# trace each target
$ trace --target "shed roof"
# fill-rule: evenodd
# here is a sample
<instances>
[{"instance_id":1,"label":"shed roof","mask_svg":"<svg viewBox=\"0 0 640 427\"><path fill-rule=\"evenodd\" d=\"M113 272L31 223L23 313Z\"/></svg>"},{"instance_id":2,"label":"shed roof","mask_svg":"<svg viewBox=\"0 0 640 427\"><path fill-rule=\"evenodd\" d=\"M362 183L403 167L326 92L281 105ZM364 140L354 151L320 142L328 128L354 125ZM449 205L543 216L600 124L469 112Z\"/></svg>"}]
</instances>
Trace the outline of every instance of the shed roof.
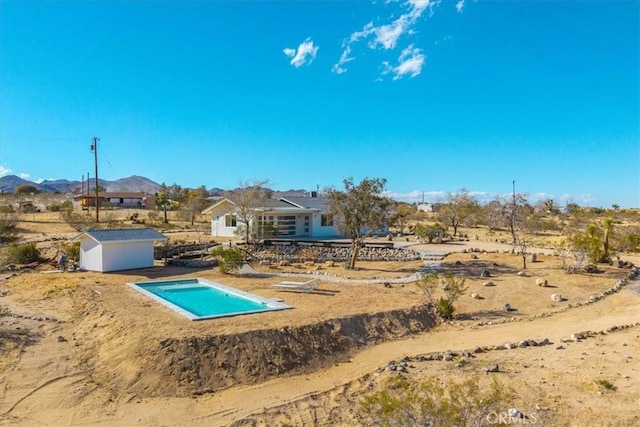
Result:
<instances>
[{"instance_id":1,"label":"shed roof","mask_svg":"<svg viewBox=\"0 0 640 427\"><path fill-rule=\"evenodd\" d=\"M110 242L133 241L162 241L167 240L166 236L152 228L134 228L130 229L103 229L87 230L83 233L73 239L74 240L86 235L99 242Z\"/></svg>"}]
</instances>

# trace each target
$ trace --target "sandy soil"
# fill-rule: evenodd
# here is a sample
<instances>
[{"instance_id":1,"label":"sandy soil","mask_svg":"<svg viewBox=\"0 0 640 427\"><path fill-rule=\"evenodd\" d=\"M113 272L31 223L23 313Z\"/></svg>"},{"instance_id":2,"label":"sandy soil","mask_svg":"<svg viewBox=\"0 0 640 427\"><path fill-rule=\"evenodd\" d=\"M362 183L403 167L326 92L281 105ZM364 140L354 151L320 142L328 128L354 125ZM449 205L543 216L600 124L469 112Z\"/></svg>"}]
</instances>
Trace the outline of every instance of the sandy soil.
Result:
<instances>
[{"instance_id":1,"label":"sandy soil","mask_svg":"<svg viewBox=\"0 0 640 427\"><path fill-rule=\"evenodd\" d=\"M365 347L345 362L299 374L280 376L253 384L241 384L199 395L183 397L153 397L108 379L124 378L135 384L137 371L132 362L145 357L144 349L163 337L180 338L235 334L247 331L308 325L328 319L417 306L424 302L424 295L415 284L394 284L389 289L381 284L359 283L357 278L397 278L397 273L384 274L390 266L362 263L348 282L328 270L320 288L335 291L325 294L297 294L270 289L279 277L224 276L215 270L191 270L163 266L120 274L28 272L1 280L0 288L10 291L0 302L21 317L3 318L0 328L0 425L132 425L161 426L274 425L360 425L365 422L357 410L361 394L377 387L390 373L381 368L393 360L411 357L410 376L416 379L430 377L462 379L498 362L501 372L491 375L518 392L514 405L541 425L639 425L637 403L640 399L640 285L635 283L591 305L574 306L609 288L629 271L607 268L600 274L565 275L559 271L560 260L548 250L538 250L540 261L527 265L528 276L515 275L521 269L522 258L492 251L509 249L498 242L472 241L449 245L410 245L414 249L456 253L444 258L441 269L466 277L469 292L479 293L482 300L465 295L457 304L459 319L426 332ZM270 298L279 298L296 307L292 310L200 322L189 321L126 287L126 282L200 276ZM552 345L491 351L475 355L459 367L456 361L420 361L418 356L437 352L470 350L528 339L542 340L547 338ZM601 332L616 326L624 329L564 343L572 334L587 331ZM490 269L495 287L482 286L487 279L478 276L481 269ZM537 287L534 280L540 277L548 280L550 288ZM550 300L551 293L560 293L567 299L560 303ZM478 247L477 260L461 250ZM615 389L599 387L598 380L607 380ZM500 308L507 302L516 310L506 313ZM162 372L156 372L158 384L163 381ZM146 376L155 374L152 366Z\"/></svg>"}]
</instances>

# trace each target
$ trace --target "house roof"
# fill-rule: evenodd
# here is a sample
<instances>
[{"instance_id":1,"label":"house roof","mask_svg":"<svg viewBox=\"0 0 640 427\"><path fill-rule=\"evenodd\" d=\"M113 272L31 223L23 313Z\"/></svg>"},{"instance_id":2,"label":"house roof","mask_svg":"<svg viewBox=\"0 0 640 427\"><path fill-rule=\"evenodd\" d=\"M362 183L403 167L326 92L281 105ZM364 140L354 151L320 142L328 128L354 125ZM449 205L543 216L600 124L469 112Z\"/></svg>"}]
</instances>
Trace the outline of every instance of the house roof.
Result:
<instances>
[{"instance_id":1,"label":"house roof","mask_svg":"<svg viewBox=\"0 0 640 427\"><path fill-rule=\"evenodd\" d=\"M316 209L322 212L326 211L328 204L328 199L323 197L288 197L286 198L281 198L281 200L287 203L303 209Z\"/></svg>"},{"instance_id":2,"label":"house roof","mask_svg":"<svg viewBox=\"0 0 640 427\"><path fill-rule=\"evenodd\" d=\"M293 206L289 203L284 202L280 199L266 199L263 206L257 207L255 209L266 210L274 210L291 208ZM202 211L202 214L207 214L219 210L222 206L226 205L230 205L235 206L234 202L226 198L225 198L218 201L214 204L208 207Z\"/></svg>"},{"instance_id":3,"label":"house roof","mask_svg":"<svg viewBox=\"0 0 640 427\"><path fill-rule=\"evenodd\" d=\"M99 192L98 195L99 198L119 198L140 199L152 196L152 195L147 193L141 192ZM77 195L73 197L74 199L89 198L95 198L95 192L91 192L83 195Z\"/></svg>"},{"instance_id":4,"label":"house roof","mask_svg":"<svg viewBox=\"0 0 640 427\"><path fill-rule=\"evenodd\" d=\"M166 236L152 228L134 228L130 229L104 229L88 230L72 239L74 240L78 239L86 235L101 243L106 242L139 241L162 241L167 240Z\"/></svg>"}]
</instances>

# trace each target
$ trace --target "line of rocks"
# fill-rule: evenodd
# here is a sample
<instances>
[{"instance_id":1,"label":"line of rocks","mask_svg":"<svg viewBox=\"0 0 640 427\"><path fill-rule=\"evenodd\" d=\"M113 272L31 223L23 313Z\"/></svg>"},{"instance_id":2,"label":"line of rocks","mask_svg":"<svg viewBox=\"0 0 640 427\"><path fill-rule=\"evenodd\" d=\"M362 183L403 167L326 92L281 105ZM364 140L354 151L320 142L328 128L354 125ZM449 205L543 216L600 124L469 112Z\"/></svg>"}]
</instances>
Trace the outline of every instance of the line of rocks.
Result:
<instances>
[{"instance_id":1,"label":"line of rocks","mask_svg":"<svg viewBox=\"0 0 640 427\"><path fill-rule=\"evenodd\" d=\"M513 317L493 321L479 322L474 326L482 327L483 326L500 324L523 321L529 321L552 316L552 315L566 311L570 309L593 304L602 300L605 298L618 292L628 285L632 281L636 280L640 275L640 268L634 266L627 278L617 280L614 286L596 295L592 295L586 300L582 302L570 303L565 306L552 311L548 311L540 313L524 318Z\"/></svg>"},{"instance_id":2,"label":"line of rocks","mask_svg":"<svg viewBox=\"0 0 640 427\"><path fill-rule=\"evenodd\" d=\"M413 362L438 361L457 361L456 366L460 367L465 364L464 359L474 358L479 354L495 351L509 350L520 348L549 346L554 344L547 337L541 340L526 339L515 342L509 342L499 345L479 346L472 350L453 351L449 349L443 352L432 352L415 356L405 356L398 361L393 360L375 369L374 374L378 375L385 371L401 373L408 373L409 368L414 368ZM576 342L580 342L589 338L601 335L606 335L636 327L640 327L640 322L635 322L637 323L611 327L599 332L587 331L575 333L569 337L560 339L561 343ZM482 370L485 373L500 372L497 364ZM559 350L565 348L561 345L555 348Z\"/></svg>"},{"instance_id":3,"label":"line of rocks","mask_svg":"<svg viewBox=\"0 0 640 427\"><path fill-rule=\"evenodd\" d=\"M347 261L351 257L352 251L350 247L331 247L300 245L278 245L268 246L264 245L256 248L252 253L252 257L259 261L301 263L310 261L317 263L323 263L328 261L341 262ZM397 248L373 247L362 247L358 254L358 259L365 261L412 261L421 259L420 253L414 250Z\"/></svg>"}]
</instances>

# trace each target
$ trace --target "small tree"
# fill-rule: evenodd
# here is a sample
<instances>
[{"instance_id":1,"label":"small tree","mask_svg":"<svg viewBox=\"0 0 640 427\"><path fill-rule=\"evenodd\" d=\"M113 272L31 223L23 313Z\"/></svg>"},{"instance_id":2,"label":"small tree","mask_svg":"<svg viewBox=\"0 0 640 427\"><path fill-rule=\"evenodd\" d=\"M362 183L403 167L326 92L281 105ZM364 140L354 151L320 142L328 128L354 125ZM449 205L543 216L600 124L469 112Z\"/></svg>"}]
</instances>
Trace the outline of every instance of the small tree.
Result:
<instances>
[{"instance_id":1,"label":"small tree","mask_svg":"<svg viewBox=\"0 0 640 427\"><path fill-rule=\"evenodd\" d=\"M236 221L240 223L236 230L237 234L243 237L246 243L249 244L253 242L253 235L257 237L261 235L260 225L254 223L261 217L269 212L269 208L266 205L272 194L271 190L267 188L269 181L265 179L251 182L245 181L241 182L238 188L232 191L225 192L225 196L234 206L234 214Z\"/></svg>"},{"instance_id":2,"label":"small tree","mask_svg":"<svg viewBox=\"0 0 640 427\"><path fill-rule=\"evenodd\" d=\"M31 184L23 184L18 186L17 186L14 191L15 196L16 195L30 195L37 194L39 191L37 187Z\"/></svg>"},{"instance_id":3,"label":"small tree","mask_svg":"<svg viewBox=\"0 0 640 427\"><path fill-rule=\"evenodd\" d=\"M437 378L431 378L421 383L412 382L403 375L388 377L381 390L366 394L360 402L360 411L367 416L366 425L399 426L424 426L453 427L486 425L489 414L497 412L499 408L507 406L515 397L514 391L494 380L486 387L481 387L478 375L461 382L449 381L442 386Z\"/></svg>"},{"instance_id":4,"label":"small tree","mask_svg":"<svg viewBox=\"0 0 640 427\"><path fill-rule=\"evenodd\" d=\"M450 274L445 275L441 280L435 272L422 277L418 284L419 287L423 292L427 298L429 304L434 307L437 313L443 320L451 320L455 311L454 303L466 292L468 288L465 284L466 278L456 279ZM433 294L438 290L438 285L444 294L436 301Z\"/></svg>"},{"instance_id":5,"label":"small tree","mask_svg":"<svg viewBox=\"0 0 640 427\"><path fill-rule=\"evenodd\" d=\"M420 239L427 239L428 243L433 243L433 240L437 238L437 237L446 230L440 223L425 225L421 223L417 223L414 228L414 235Z\"/></svg>"},{"instance_id":6,"label":"small tree","mask_svg":"<svg viewBox=\"0 0 640 427\"><path fill-rule=\"evenodd\" d=\"M345 191L329 190L326 195L329 200L328 213L333 215L335 227L351 240L351 257L349 263L349 268L355 268L360 249L364 246L364 242L375 232L384 228L389 225L388 208L391 201L382 195L385 189L386 179L374 178L365 178L356 186L351 177L343 180Z\"/></svg>"},{"instance_id":7,"label":"small tree","mask_svg":"<svg viewBox=\"0 0 640 427\"><path fill-rule=\"evenodd\" d=\"M218 247L213 251L213 255L218 259L218 264L221 272L225 274L230 274L230 273L239 271L244 263L244 255L239 248L234 248L230 247L228 248Z\"/></svg>"},{"instance_id":8,"label":"small tree","mask_svg":"<svg viewBox=\"0 0 640 427\"><path fill-rule=\"evenodd\" d=\"M447 202L443 204L438 214L438 218L445 224L453 228L453 236L456 237L459 226L468 218L479 210L479 206L476 200L471 196L467 190L463 189L456 193L449 193L447 196Z\"/></svg>"}]
</instances>

